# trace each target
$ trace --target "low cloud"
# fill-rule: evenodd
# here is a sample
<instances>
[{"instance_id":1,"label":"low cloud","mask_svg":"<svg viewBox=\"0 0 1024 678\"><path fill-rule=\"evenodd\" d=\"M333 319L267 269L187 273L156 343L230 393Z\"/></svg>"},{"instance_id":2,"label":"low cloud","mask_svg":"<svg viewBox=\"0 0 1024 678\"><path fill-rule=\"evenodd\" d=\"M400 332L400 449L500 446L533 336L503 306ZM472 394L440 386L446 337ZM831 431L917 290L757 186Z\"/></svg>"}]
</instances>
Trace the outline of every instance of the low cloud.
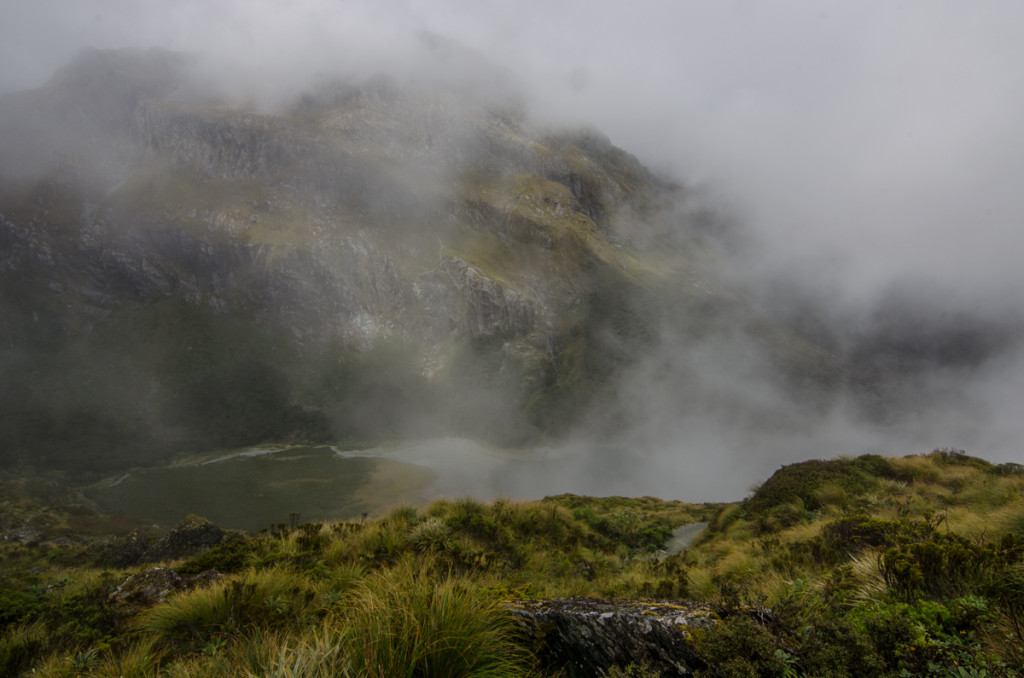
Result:
<instances>
[{"instance_id":1,"label":"low cloud","mask_svg":"<svg viewBox=\"0 0 1024 678\"><path fill-rule=\"evenodd\" d=\"M1019 290L1024 289L1024 203L1019 184L1024 172L1024 81L1019 76L1024 53L1017 30L1024 21L1024 5L1010 1L970 5L949 1L872 4L783 1L771 3L589 3L581 1L504 3L413 0L273 3L268 0L85 0L73 2L8 3L0 14L0 93L39 86L82 47L158 47L207 54L217 83L233 82L233 95L271 106L338 74L400 73L414 81L470 77L518 91L536 122L554 126L593 126L662 174L702 189L703 199L738 228L729 244L730 279L763 313L789 322L813 315L817 333L843 352L894 289L914 289L910 301L946 318L961 316L981 330L1017 331ZM614 443L638 456L627 468L647 485L611 482L607 490L669 493L681 460L693 494L709 487L735 493L780 462L858 452L911 453L937 446L962 446L991 459L1012 460L1017 454L1024 366L1013 340L978 364L915 374L913 396L934 399L892 424L865 426L856 406L840 396L808 423L804 408L764 369L755 348L733 336L679 353L680 340L667 330L657 348L620 382L616 406L632 423ZM423 59L424 33L448 40L440 58ZM738 467L748 469L723 485L706 484L705 477L726 478ZM606 478L614 468L593 465Z\"/></svg>"}]
</instances>

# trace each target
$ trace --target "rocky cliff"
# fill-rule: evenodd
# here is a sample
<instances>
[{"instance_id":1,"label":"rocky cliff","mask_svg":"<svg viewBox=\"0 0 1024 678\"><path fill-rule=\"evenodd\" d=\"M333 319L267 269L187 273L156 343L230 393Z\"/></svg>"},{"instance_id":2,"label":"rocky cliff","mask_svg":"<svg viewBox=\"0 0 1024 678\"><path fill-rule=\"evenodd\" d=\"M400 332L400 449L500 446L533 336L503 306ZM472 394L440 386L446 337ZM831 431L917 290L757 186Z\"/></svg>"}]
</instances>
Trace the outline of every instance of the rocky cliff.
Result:
<instances>
[{"instance_id":1,"label":"rocky cliff","mask_svg":"<svg viewBox=\"0 0 1024 678\"><path fill-rule=\"evenodd\" d=\"M273 406L276 424L215 442L248 442L257 435L341 437L403 433L407 423L519 441L566 427L620 367L652 340L666 317L681 321L690 337L721 321L755 328L757 319L740 297L715 280L713 250L687 222L685 189L657 179L635 159L595 132L556 133L532 127L513 97L454 87L440 89L388 78L328 83L274 112L226 102L192 76L192 59L160 51L89 52L40 89L0 98L0 297L7 378L4 397L7 454L29 460L41 448L128 448L161 440L200 445L228 418L265 422ZM759 345L788 369L827 383L836 366L825 350L761 323ZM224 342L228 324L248 338ZM389 413L382 424L364 413L374 410ZM383 376L374 352L388 355Z\"/></svg>"}]
</instances>

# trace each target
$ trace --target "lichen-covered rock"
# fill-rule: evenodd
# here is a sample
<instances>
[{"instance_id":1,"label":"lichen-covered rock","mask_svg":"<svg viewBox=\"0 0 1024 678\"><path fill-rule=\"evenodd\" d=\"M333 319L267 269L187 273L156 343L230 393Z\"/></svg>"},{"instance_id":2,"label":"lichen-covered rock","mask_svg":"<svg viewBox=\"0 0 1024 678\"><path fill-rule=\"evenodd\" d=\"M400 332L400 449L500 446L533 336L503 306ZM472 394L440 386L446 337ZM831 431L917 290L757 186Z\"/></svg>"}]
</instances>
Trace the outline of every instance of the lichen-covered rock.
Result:
<instances>
[{"instance_id":1,"label":"lichen-covered rock","mask_svg":"<svg viewBox=\"0 0 1024 678\"><path fill-rule=\"evenodd\" d=\"M172 593L184 589L185 585L181 577L171 569L158 567L129 577L111 594L110 598L117 602L142 606L152 604L163 600Z\"/></svg>"},{"instance_id":2,"label":"lichen-covered rock","mask_svg":"<svg viewBox=\"0 0 1024 678\"><path fill-rule=\"evenodd\" d=\"M108 549L110 563L116 567L126 567L141 562L150 543L136 529L125 536L115 541Z\"/></svg>"},{"instance_id":3,"label":"lichen-covered rock","mask_svg":"<svg viewBox=\"0 0 1024 678\"><path fill-rule=\"evenodd\" d=\"M11 531L0 534L0 540L13 542L23 544L37 542L42 539L42 533L37 529L29 525L25 524Z\"/></svg>"},{"instance_id":4,"label":"lichen-covered rock","mask_svg":"<svg viewBox=\"0 0 1024 678\"><path fill-rule=\"evenodd\" d=\"M136 529L102 549L101 562L121 568L139 564L165 562L191 557L223 541L227 535L221 528L204 518L193 515L189 515L163 536L157 539L152 535L145 535Z\"/></svg>"},{"instance_id":5,"label":"lichen-covered rock","mask_svg":"<svg viewBox=\"0 0 1024 678\"><path fill-rule=\"evenodd\" d=\"M209 584L221 578L221 574L214 570L208 570L192 577L182 577L169 568L157 567L129 577L109 596L115 602L142 607L162 601L175 592Z\"/></svg>"},{"instance_id":6,"label":"lichen-covered rock","mask_svg":"<svg viewBox=\"0 0 1024 678\"><path fill-rule=\"evenodd\" d=\"M177 525L165 536L152 545L143 553L139 562L164 562L193 556L221 542L225 536L224 531L213 523L204 518L193 515L189 515Z\"/></svg>"},{"instance_id":7,"label":"lichen-covered rock","mask_svg":"<svg viewBox=\"0 0 1024 678\"><path fill-rule=\"evenodd\" d=\"M521 627L539 645L541 659L545 665L567 669L571 675L596 676L613 667L623 667L633 664L645 666L663 676L686 676L705 666L693 651L688 641L688 629L707 627L715 623L708 607L700 604L659 601L612 601L583 598L549 600L522 600L511 603L509 609Z\"/></svg>"}]
</instances>

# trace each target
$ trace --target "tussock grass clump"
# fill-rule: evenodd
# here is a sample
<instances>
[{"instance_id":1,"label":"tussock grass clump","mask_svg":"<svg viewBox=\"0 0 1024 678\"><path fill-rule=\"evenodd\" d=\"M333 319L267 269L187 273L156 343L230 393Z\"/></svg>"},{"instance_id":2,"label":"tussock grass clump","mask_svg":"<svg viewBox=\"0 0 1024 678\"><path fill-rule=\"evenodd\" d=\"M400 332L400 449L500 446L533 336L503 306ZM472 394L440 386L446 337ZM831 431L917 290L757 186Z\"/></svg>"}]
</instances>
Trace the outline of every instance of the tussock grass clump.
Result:
<instances>
[{"instance_id":1,"label":"tussock grass clump","mask_svg":"<svg viewBox=\"0 0 1024 678\"><path fill-rule=\"evenodd\" d=\"M106 652L97 663L92 673L99 676L117 676L123 678L145 678L156 675L165 653L161 648L157 647L155 640L151 638L134 642L118 650Z\"/></svg>"},{"instance_id":2,"label":"tussock grass clump","mask_svg":"<svg viewBox=\"0 0 1024 678\"><path fill-rule=\"evenodd\" d=\"M346 656L347 647L341 636L328 627L306 633L300 638L285 643L275 639L262 639L258 640L265 653L269 651L271 655L266 661L258 661L254 666L261 668L257 674L263 678L347 678L357 675L352 671L350 662Z\"/></svg>"},{"instance_id":3,"label":"tussock grass clump","mask_svg":"<svg viewBox=\"0 0 1024 678\"><path fill-rule=\"evenodd\" d=\"M137 620L137 627L142 631L156 637L169 646L202 647L218 636L232 636L245 629L262 627L277 628L295 623L309 608L315 595L306 579L300 575L278 568L263 570L251 570L236 578L216 583L210 586L175 595L143 612Z\"/></svg>"},{"instance_id":4,"label":"tussock grass clump","mask_svg":"<svg viewBox=\"0 0 1024 678\"><path fill-rule=\"evenodd\" d=\"M36 658L49 644L49 637L45 625L40 622L36 622L31 624L18 626L9 629L0 639L0 675L7 676L15 676L28 669Z\"/></svg>"},{"instance_id":5,"label":"tussock grass clump","mask_svg":"<svg viewBox=\"0 0 1024 678\"><path fill-rule=\"evenodd\" d=\"M424 676L475 677L521 676L530 674L529 656L515 641L515 627L511 618L497 603L469 581L454 578L434 581L411 569L371 575L354 598L342 628L330 630L341 637L350 675L372 677ZM318 645L333 652L335 645L319 639Z\"/></svg>"},{"instance_id":6,"label":"tussock grass clump","mask_svg":"<svg viewBox=\"0 0 1024 678\"><path fill-rule=\"evenodd\" d=\"M415 550L422 551L450 551L454 544L454 531L447 523L436 517L432 517L418 524L410 533L409 540Z\"/></svg>"}]
</instances>

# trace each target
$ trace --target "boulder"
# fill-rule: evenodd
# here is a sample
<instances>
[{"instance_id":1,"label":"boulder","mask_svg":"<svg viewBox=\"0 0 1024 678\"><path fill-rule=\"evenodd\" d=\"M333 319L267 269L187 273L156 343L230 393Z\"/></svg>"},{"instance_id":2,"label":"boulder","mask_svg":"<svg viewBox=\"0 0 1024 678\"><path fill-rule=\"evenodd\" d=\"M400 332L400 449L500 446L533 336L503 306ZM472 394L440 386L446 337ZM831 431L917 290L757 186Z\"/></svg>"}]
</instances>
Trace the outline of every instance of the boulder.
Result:
<instances>
[{"instance_id":1,"label":"boulder","mask_svg":"<svg viewBox=\"0 0 1024 678\"><path fill-rule=\"evenodd\" d=\"M207 585L223 576L218 572L212 569L191 577L182 577L169 568L157 567L129 577L110 595L111 600L119 603L141 607L158 603L177 591L188 590L203 585Z\"/></svg>"},{"instance_id":2,"label":"boulder","mask_svg":"<svg viewBox=\"0 0 1024 678\"><path fill-rule=\"evenodd\" d=\"M226 533L216 525L204 518L193 515L189 515L158 540L134 530L101 550L100 562L122 568L139 564L165 562L191 557L223 541L226 537Z\"/></svg>"},{"instance_id":3,"label":"boulder","mask_svg":"<svg viewBox=\"0 0 1024 678\"><path fill-rule=\"evenodd\" d=\"M614 667L625 667L635 663L661 676L686 676L706 666L693 651L688 639L688 630L710 626L715 623L711 610L704 604L662 601L613 601L583 598L547 600L520 600L509 603L509 609L525 633L531 637L545 666L563 669L571 676L597 676Z\"/></svg>"},{"instance_id":4,"label":"boulder","mask_svg":"<svg viewBox=\"0 0 1024 678\"><path fill-rule=\"evenodd\" d=\"M163 600L172 593L185 588L185 584L180 576L172 570L158 567L129 577L110 595L111 600L117 602L143 606L152 604Z\"/></svg>"},{"instance_id":5,"label":"boulder","mask_svg":"<svg viewBox=\"0 0 1024 678\"><path fill-rule=\"evenodd\" d=\"M189 515L179 523L165 536L150 546L142 555L139 562L164 562L191 557L221 542L225 536L224 531L216 525L204 518L193 515Z\"/></svg>"},{"instance_id":6,"label":"boulder","mask_svg":"<svg viewBox=\"0 0 1024 678\"><path fill-rule=\"evenodd\" d=\"M132 530L128 535L113 542L106 550L107 555L105 559L114 566L120 568L127 567L141 562L150 542L137 530Z\"/></svg>"}]
</instances>

